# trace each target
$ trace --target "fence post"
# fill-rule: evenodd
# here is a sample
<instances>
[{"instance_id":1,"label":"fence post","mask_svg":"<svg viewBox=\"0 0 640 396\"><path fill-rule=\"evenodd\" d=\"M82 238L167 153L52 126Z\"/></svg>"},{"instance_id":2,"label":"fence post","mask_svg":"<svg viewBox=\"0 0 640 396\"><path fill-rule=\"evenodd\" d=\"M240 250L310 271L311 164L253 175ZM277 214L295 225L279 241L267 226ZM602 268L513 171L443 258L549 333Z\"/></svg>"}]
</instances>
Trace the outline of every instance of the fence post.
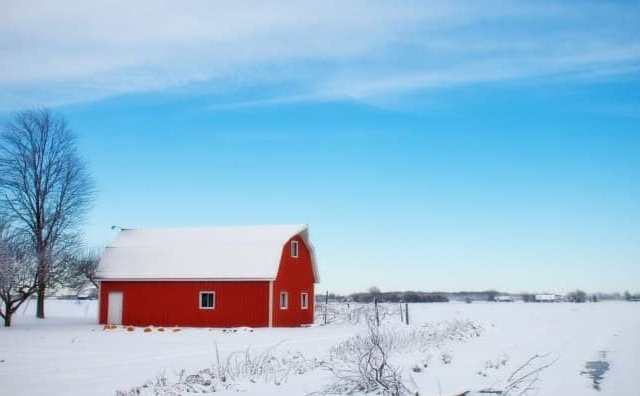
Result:
<instances>
[{"instance_id":1,"label":"fence post","mask_svg":"<svg viewBox=\"0 0 640 396\"><path fill-rule=\"evenodd\" d=\"M374 297L374 306L375 312L376 324L379 328L380 323L379 321L378 304L377 299L378 298Z\"/></svg>"},{"instance_id":2,"label":"fence post","mask_svg":"<svg viewBox=\"0 0 640 396\"><path fill-rule=\"evenodd\" d=\"M326 292L325 299L324 316L324 325L328 324L327 323L327 319L328 301L328 289Z\"/></svg>"},{"instance_id":3,"label":"fence post","mask_svg":"<svg viewBox=\"0 0 640 396\"><path fill-rule=\"evenodd\" d=\"M400 313L401 323L404 323L404 318L403 311L402 302L399 303Z\"/></svg>"},{"instance_id":4,"label":"fence post","mask_svg":"<svg viewBox=\"0 0 640 396\"><path fill-rule=\"evenodd\" d=\"M409 325L409 314L408 303L405 303L405 316L406 324Z\"/></svg>"}]
</instances>

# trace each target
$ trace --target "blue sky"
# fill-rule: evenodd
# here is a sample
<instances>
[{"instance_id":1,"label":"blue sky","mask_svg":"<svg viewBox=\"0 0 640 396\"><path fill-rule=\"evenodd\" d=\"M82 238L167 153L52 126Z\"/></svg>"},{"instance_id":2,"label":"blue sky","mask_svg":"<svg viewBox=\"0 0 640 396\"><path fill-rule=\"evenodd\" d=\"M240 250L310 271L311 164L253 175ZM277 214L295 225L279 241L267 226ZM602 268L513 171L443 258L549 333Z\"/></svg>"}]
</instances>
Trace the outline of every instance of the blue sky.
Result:
<instances>
[{"instance_id":1,"label":"blue sky","mask_svg":"<svg viewBox=\"0 0 640 396\"><path fill-rule=\"evenodd\" d=\"M99 195L86 224L87 243L101 246L112 238L111 224L134 227L236 224L309 223L318 254L322 279L319 290L349 292L376 285L383 289L459 290L496 288L509 291L621 290L640 288L640 47L639 2L383 2L308 2L295 5L270 2L234 4L195 2L188 6L142 4L133 12L127 4L115 1L88 6L81 2L64 9L15 1L0 19L0 116L3 120L19 108L45 105L63 113L79 136L79 144L95 177Z\"/></svg>"}]
</instances>

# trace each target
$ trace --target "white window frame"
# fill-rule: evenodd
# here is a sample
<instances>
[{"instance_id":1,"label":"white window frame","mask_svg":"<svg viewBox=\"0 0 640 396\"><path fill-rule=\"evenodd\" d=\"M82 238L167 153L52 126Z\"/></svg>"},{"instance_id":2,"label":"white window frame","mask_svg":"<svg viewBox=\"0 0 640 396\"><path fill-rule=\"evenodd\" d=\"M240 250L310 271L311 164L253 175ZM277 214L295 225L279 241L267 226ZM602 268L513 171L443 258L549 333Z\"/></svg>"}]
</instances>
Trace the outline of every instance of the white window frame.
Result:
<instances>
[{"instance_id":1,"label":"white window frame","mask_svg":"<svg viewBox=\"0 0 640 396\"><path fill-rule=\"evenodd\" d=\"M207 310L211 310L215 309L216 305L216 292L214 291L200 291L199 294L199 309ZM203 307L202 304L202 296L205 294L213 294L212 305L211 307Z\"/></svg>"},{"instance_id":2,"label":"white window frame","mask_svg":"<svg viewBox=\"0 0 640 396\"><path fill-rule=\"evenodd\" d=\"M290 250L290 254L292 258L298 258L299 256L299 243L297 240L293 240L291 241Z\"/></svg>"},{"instance_id":3,"label":"white window frame","mask_svg":"<svg viewBox=\"0 0 640 396\"><path fill-rule=\"evenodd\" d=\"M279 306L281 310L287 310L288 308L288 292L284 291L281 291L279 297ZM284 305L282 304L283 302L283 295L284 297Z\"/></svg>"},{"instance_id":4,"label":"white window frame","mask_svg":"<svg viewBox=\"0 0 640 396\"><path fill-rule=\"evenodd\" d=\"M307 310L309 305L309 297L307 292L301 292L300 297L300 305L302 310Z\"/></svg>"}]
</instances>

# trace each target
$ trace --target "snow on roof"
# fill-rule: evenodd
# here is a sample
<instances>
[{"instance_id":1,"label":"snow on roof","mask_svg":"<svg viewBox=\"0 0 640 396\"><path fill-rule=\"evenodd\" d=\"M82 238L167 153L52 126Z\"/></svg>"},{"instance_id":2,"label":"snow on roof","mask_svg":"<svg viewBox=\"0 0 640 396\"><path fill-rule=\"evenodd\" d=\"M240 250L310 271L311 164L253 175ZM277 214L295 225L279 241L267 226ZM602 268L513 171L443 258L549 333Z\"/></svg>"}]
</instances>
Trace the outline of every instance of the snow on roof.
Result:
<instances>
[{"instance_id":1,"label":"snow on roof","mask_svg":"<svg viewBox=\"0 0 640 396\"><path fill-rule=\"evenodd\" d=\"M97 275L101 279L174 279L271 280L276 279L283 247L288 240L297 235L302 237L310 251L315 281L319 280L313 247L308 239L308 225L267 225L258 226L146 229L123 229L112 244L106 248L99 265Z\"/></svg>"}]
</instances>

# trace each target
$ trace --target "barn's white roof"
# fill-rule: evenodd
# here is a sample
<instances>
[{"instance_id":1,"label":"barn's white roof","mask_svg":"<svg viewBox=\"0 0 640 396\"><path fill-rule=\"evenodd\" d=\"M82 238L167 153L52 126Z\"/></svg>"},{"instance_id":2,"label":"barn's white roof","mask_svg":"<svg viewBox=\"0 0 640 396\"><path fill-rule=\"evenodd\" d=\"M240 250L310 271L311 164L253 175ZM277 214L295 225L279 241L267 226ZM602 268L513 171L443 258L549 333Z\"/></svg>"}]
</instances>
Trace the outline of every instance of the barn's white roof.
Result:
<instances>
[{"instance_id":1,"label":"barn's white roof","mask_svg":"<svg viewBox=\"0 0 640 396\"><path fill-rule=\"evenodd\" d=\"M308 237L308 227L304 225L267 225L260 226L146 229L123 229L112 244L106 248L99 265L96 276L101 279L126 279L133 280L170 279L174 280L187 279L242 280L273 280L277 275L283 247L290 238L300 234L311 253L311 257L316 283L319 279L313 249Z\"/></svg>"}]
</instances>

